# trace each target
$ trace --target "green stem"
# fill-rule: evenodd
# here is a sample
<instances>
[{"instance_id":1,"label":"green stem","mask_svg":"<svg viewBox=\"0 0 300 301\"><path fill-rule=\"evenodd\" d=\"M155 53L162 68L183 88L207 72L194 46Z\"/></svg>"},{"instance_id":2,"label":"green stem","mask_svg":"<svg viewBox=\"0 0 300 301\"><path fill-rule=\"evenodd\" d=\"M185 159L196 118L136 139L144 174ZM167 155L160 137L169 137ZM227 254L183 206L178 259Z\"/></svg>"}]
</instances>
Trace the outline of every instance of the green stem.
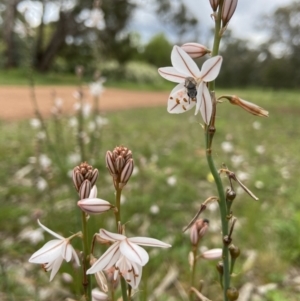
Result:
<instances>
[{"instance_id":1,"label":"green stem","mask_svg":"<svg viewBox=\"0 0 300 301\"><path fill-rule=\"evenodd\" d=\"M127 290L127 285L124 278L122 276L121 279L121 285L122 295L123 301L128 301Z\"/></svg>"},{"instance_id":2,"label":"green stem","mask_svg":"<svg viewBox=\"0 0 300 301\"><path fill-rule=\"evenodd\" d=\"M197 258L196 260L197 256L198 244L197 246L193 246L193 263L191 277L191 282L190 287L194 287L196 270ZM193 292L194 291L190 290L189 295L189 300L192 301L193 301Z\"/></svg>"},{"instance_id":3,"label":"green stem","mask_svg":"<svg viewBox=\"0 0 300 301\"><path fill-rule=\"evenodd\" d=\"M206 127L206 134L205 138L206 142L206 156L209 167L215 181L218 192L219 198L219 207L221 219L222 227L222 241L224 236L228 235L228 214L226 202L226 198L224 188L219 174L214 163L212 155L212 151L211 147L214 134L214 131L210 130L215 130L214 123L216 111L214 110L210 125ZM229 254L228 245L223 242L223 287L224 301L228 301L226 293L230 285L230 277ZM221 16L223 4L224 0L220 0L219 7L216 17L215 23L214 42L212 52L212 57L218 55L221 38L220 32L221 28ZM211 93L215 90L215 81L211 81L208 86ZM216 106L215 99L214 100L214 106Z\"/></svg>"},{"instance_id":4,"label":"green stem","mask_svg":"<svg viewBox=\"0 0 300 301\"><path fill-rule=\"evenodd\" d=\"M91 301L91 292L92 288L91 283L91 275L86 275L87 268L89 265L89 257L88 238L87 223L86 216L85 212L82 211L82 231L83 235L82 239L83 245L83 282L84 294L87 301Z\"/></svg>"},{"instance_id":5,"label":"green stem","mask_svg":"<svg viewBox=\"0 0 300 301\"><path fill-rule=\"evenodd\" d=\"M115 215L117 230L119 227L119 223L121 220L121 195L122 189L116 188L116 196L115 196L117 212L116 210ZM122 276L121 279L121 285L122 295L123 301L127 301L131 299L128 298L127 291L127 285L125 280ZM117 181L116 186L117 188L119 184L119 183Z\"/></svg>"}]
</instances>

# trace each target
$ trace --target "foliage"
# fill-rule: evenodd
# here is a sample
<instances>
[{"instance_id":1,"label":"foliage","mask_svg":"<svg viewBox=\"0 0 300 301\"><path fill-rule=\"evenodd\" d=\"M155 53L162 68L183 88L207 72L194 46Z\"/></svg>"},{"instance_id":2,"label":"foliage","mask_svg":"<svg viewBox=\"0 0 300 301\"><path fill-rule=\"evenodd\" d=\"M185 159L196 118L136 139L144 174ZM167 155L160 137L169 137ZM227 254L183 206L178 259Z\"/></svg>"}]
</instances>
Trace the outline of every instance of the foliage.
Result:
<instances>
[{"instance_id":1,"label":"foliage","mask_svg":"<svg viewBox=\"0 0 300 301\"><path fill-rule=\"evenodd\" d=\"M165 36L164 34L158 34L151 39L145 47L143 54L143 59L149 63L158 67L171 65L170 64L170 55L172 48L172 46Z\"/></svg>"}]
</instances>

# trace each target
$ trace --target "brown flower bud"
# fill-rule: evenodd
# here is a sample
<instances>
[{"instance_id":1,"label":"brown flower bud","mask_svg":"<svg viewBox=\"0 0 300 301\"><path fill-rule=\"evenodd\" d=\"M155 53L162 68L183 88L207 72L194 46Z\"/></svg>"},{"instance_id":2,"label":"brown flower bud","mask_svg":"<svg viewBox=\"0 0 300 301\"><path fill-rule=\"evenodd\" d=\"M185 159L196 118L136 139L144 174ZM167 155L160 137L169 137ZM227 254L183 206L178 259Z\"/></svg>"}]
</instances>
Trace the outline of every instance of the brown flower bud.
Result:
<instances>
[{"instance_id":1,"label":"brown flower bud","mask_svg":"<svg viewBox=\"0 0 300 301\"><path fill-rule=\"evenodd\" d=\"M240 256L240 249L232 244L229 246L229 251L232 258L235 259Z\"/></svg>"},{"instance_id":2,"label":"brown flower bud","mask_svg":"<svg viewBox=\"0 0 300 301\"><path fill-rule=\"evenodd\" d=\"M226 294L228 298L230 301L234 301L238 299L239 295L239 293L237 289L233 287L229 287L231 288L228 288Z\"/></svg>"},{"instance_id":3,"label":"brown flower bud","mask_svg":"<svg viewBox=\"0 0 300 301\"><path fill-rule=\"evenodd\" d=\"M216 268L221 276L222 274L223 276L223 271L224 267L223 266L223 262L221 261L219 261L216 266Z\"/></svg>"},{"instance_id":4,"label":"brown flower bud","mask_svg":"<svg viewBox=\"0 0 300 301\"><path fill-rule=\"evenodd\" d=\"M219 5L220 0L210 0L210 4L214 12L216 12L217 9Z\"/></svg>"},{"instance_id":5,"label":"brown flower bud","mask_svg":"<svg viewBox=\"0 0 300 301\"><path fill-rule=\"evenodd\" d=\"M230 189L229 188L226 192L226 199L230 201L233 201L236 197L236 192L234 190Z\"/></svg>"},{"instance_id":6,"label":"brown flower bud","mask_svg":"<svg viewBox=\"0 0 300 301\"><path fill-rule=\"evenodd\" d=\"M227 25L234 13L237 5L238 0L224 0L221 17L222 21L222 25L223 29Z\"/></svg>"},{"instance_id":7,"label":"brown flower bud","mask_svg":"<svg viewBox=\"0 0 300 301\"><path fill-rule=\"evenodd\" d=\"M108 151L107 150L106 157L106 164L109 171L113 178L115 187L118 188L122 188L125 186L129 179L133 171L134 165L134 163L132 157L132 152L128 148L121 146L115 148L112 152Z\"/></svg>"},{"instance_id":8,"label":"brown flower bud","mask_svg":"<svg viewBox=\"0 0 300 301\"><path fill-rule=\"evenodd\" d=\"M125 186L132 174L134 167L134 163L133 159L129 159L123 169L120 176L120 184L123 186L121 187Z\"/></svg>"},{"instance_id":9,"label":"brown flower bud","mask_svg":"<svg viewBox=\"0 0 300 301\"><path fill-rule=\"evenodd\" d=\"M209 221L206 219L198 219L193 225L191 228L190 233L190 238L192 245L197 246L200 240L205 234L207 231L209 225Z\"/></svg>"},{"instance_id":10,"label":"brown flower bud","mask_svg":"<svg viewBox=\"0 0 300 301\"><path fill-rule=\"evenodd\" d=\"M89 197L92 187L91 184L89 180L84 180L84 181L80 187L79 191L79 195L81 200L84 199L90 198Z\"/></svg>"},{"instance_id":11,"label":"brown flower bud","mask_svg":"<svg viewBox=\"0 0 300 301\"><path fill-rule=\"evenodd\" d=\"M269 112L253 103L249 102L238 97L234 95L230 96L231 95L225 95L220 97L217 99L225 98L229 100L231 104L239 106L250 113L257 116L264 117L268 117L269 113Z\"/></svg>"},{"instance_id":12,"label":"brown flower bud","mask_svg":"<svg viewBox=\"0 0 300 301\"><path fill-rule=\"evenodd\" d=\"M72 175L72 179L75 187L81 198L82 199L82 196L87 194L88 193L86 189L92 190L91 189L95 184L98 177L98 173L99 173L97 169L93 169L93 167L86 162L84 162L77 166L73 169ZM83 185L84 181L88 181L91 185L85 184L84 190L81 190L81 186ZM89 194L87 197L83 197L84 198L88 198ZM82 191L86 190L85 191L85 192Z\"/></svg>"},{"instance_id":13,"label":"brown flower bud","mask_svg":"<svg viewBox=\"0 0 300 301\"><path fill-rule=\"evenodd\" d=\"M204 46L200 44L196 43L186 43L181 46L181 48L192 58L198 58L203 56L209 53L211 53L211 51Z\"/></svg>"}]
</instances>

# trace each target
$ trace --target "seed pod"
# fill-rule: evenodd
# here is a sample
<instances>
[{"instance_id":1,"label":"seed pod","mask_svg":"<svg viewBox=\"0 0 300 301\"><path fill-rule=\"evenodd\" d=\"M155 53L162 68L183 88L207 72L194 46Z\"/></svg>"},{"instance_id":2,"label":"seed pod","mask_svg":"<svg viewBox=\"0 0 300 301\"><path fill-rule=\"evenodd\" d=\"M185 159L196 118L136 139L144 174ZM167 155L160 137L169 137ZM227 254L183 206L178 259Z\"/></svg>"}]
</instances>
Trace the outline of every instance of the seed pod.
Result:
<instances>
[{"instance_id":1,"label":"seed pod","mask_svg":"<svg viewBox=\"0 0 300 301\"><path fill-rule=\"evenodd\" d=\"M238 299L239 295L239 293L237 289L233 287L229 287L231 288L228 288L226 294L228 298L230 301L234 301Z\"/></svg>"}]
</instances>

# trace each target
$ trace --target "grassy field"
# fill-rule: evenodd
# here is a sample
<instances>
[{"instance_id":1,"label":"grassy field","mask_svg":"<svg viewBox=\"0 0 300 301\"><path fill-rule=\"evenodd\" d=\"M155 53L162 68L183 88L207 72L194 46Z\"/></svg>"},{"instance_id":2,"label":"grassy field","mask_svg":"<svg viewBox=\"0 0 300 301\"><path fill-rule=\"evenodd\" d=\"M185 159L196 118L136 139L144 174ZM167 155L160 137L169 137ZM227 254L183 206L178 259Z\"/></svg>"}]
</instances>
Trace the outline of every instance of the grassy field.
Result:
<instances>
[{"instance_id":1,"label":"grassy field","mask_svg":"<svg viewBox=\"0 0 300 301\"><path fill-rule=\"evenodd\" d=\"M225 163L260 199L256 202L235 185L238 195L233 204L233 214L239 219L234 234L234 243L242 250L232 282L238 289L248 282L255 286L253 300L279 301L284 300L298 301L299 293L293 280L300 274L300 243L299 236L300 214L300 187L298 183L300 175L300 162L299 92L262 90L243 90L222 91L218 94L236 94L242 98L256 103L269 111L270 118L258 118L226 102L218 105L217 120L213 151L217 167ZM149 296L172 267L179 271L178 281L188 290L189 273L188 256L190 248L188 235L182 233L182 229L194 215L203 201L208 197L217 194L206 164L203 132L199 115L194 117L193 112L177 115L169 115L164 107L147 109L137 109L110 113L104 116L109 122L95 133L92 116L85 118L86 136L86 161L99 169L98 196L113 203L114 189L105 166L105 152L123 144L132 150L135 163L135 172L124 190L124 201L122 215L129 236L151 236L173 244L172 250L150 251L150 262L143 271L143 282L136 300L149 300ZM1 123L0 148L1 158L0 216L1 258L0 283L0 300L63 300L68 295L79 301L79 270L74 270L71 264L64 263L60 273L49 286L49 277L39 266L27 263L30 255L51 238L47 234L44 240L35 244L25 237L28 231L39 228L36 222L37 217L50 228L66 237L80 230L80 214L76 207L77 197L69 176L70 170L80 162L73 116L64 116L57 119L53 118L46 121L50 140L45 139L42 129L32 127L28 121L13 123ZM199 280L203 279L205 284L203 292L214 301L221 300L215 263L202 261L197 272ZM210 229L201 245L210 248L220 247L220 225L216 208L212 206L202 215L210 220ZM91 235L103 227L114 232L112 215L91 216L89 223ZM186 300L178 293L178 286L173 284L158 300ZM276 284L275 289L262 293L255 289L270 282ZM68 282L62 273L76 273L72 282ZM76 241L74 245L80 249L80 241ZM224 176L224 185L229 185Z\"/></svg>"}]
</instances>

